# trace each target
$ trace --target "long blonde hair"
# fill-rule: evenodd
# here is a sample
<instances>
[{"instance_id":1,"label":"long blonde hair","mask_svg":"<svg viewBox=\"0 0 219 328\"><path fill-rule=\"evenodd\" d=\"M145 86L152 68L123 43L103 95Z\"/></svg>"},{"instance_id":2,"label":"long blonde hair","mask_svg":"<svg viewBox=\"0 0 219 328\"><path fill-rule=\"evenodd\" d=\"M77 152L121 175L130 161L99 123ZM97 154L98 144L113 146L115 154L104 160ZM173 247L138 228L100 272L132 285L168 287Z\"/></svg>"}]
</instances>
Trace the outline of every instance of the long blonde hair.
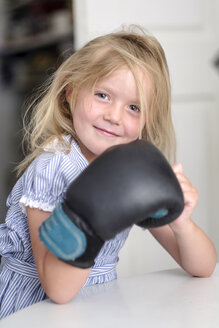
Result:
<instances>
[{"instance_id":1,"label":"long blonde hair","mask_svg":"<svg viewBox=\"0 0 219 328\"><path fill-rule=\"evenodd\" d=\"M141 106L141 110L145 112L146 118L146 123L139 137L152 142L155 145L163 152L170 161L175 159L175 135L171 115L171 91L167 61L162 47L158 41L154 37L137 26L132 26L127 29L95 38L73 54L61 65L50 79L43 86L41 92L29 106L27 111L31 116L27 114L24 118L24 141L26 144L27 155L17 168L18 174L22 173L25 169L38 155L44 151L44 146L57 137L64 144L63 135L70 135L72 139L78 140L74 129L73 114L78 92L81 87L85 86L92 89L96 82L103 77L124 66L131 70L135 78L138 89ZM141 82L142 71L149 75L153 85L151 101L149 107L147 101L145 92ZM71 95L71 101L70 106L66 99L66 88L70 89ZM70 145L65 144L66 151L70 150ZM25 117L31 117L26 125L25 121Z\"/></svg>"}]
</instances>

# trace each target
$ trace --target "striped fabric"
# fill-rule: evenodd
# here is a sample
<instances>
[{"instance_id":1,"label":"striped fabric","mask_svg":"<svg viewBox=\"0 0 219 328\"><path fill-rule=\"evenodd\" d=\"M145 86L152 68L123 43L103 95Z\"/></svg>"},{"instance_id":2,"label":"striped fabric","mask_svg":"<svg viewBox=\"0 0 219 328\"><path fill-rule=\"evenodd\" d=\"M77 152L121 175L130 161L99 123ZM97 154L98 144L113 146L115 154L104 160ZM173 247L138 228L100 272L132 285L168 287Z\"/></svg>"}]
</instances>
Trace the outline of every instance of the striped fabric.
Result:
<instances>
[{"instance_id":1,"label":"striped fabric","mask_svg":"<svg viewBox=\"0 0 219 328\"><path fill-rule=\"evenodd\" d=\"M47 298L47 297L40 283L33 257L27 220L25 209L26 206L37 208L47 211L52 211L58 202L63 200L68 185L87 167L88 163L82 154L79 147L75 141L72 142L70 154L65 154L58 143L55 141L46 148L44 153L34 160L23 175L17 182L9 196L7 202L8 210L5 223L0 225L0 253L2 257L0 268L0 319L1 319L14 312ZM95 284L104 283L117 278L116 271L116 265L118 261L118 253L127 238L130 229L126 229L111 240L106 242L95 260L95 264L92 269L84 287Z\"/></svg>"}]
</instances>

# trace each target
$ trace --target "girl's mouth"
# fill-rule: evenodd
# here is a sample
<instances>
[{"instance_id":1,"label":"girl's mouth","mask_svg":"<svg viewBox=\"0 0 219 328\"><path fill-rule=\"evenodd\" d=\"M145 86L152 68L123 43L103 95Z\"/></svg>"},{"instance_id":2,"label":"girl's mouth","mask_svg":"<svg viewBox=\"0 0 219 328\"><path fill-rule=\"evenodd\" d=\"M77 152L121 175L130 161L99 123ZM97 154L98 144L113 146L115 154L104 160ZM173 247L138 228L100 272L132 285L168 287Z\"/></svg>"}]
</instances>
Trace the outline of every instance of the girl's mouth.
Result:
<instances>
[{"instance_id":1,"label":"girl's mouth","mask_svg":"<svg viewBox=\"0 0 219 328\"><path fill-rule=\"evenodd\" d=\"M100 134L111 137L119 137L119 135L118 135L112 131L107 130L102 128L100 128L96 126L93 127L100 133Z\"/></svg>"}]
</instances>

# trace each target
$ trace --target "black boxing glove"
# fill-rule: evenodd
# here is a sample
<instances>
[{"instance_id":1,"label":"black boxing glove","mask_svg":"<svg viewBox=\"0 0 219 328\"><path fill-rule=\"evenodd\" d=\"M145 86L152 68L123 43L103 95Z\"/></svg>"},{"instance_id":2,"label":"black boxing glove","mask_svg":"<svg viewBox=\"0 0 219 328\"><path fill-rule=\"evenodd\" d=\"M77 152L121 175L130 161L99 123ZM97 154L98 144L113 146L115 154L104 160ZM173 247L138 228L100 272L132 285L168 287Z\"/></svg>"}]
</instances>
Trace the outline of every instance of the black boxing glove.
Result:
<instances>
[{"instance_id":1,"label":"black boxing glove","mask_svg":"<svg viewBox=\"0 0 219 328\"><path fill-rule=\"evenodd\" d=\"M47 248L59 258L74 266L87 268L93 265L94 261L105 241L110 239L123 230L134 224L147 228L161 226L171 222L179 216L184 207L183 194L177 179L170 165L160 151L150 143L142 140L138 140L127 144L116 146L106 151L89 165L68 187L64 202L58 205L47 220L39 227L40 238Z\"/></svg>"}]
</instances>

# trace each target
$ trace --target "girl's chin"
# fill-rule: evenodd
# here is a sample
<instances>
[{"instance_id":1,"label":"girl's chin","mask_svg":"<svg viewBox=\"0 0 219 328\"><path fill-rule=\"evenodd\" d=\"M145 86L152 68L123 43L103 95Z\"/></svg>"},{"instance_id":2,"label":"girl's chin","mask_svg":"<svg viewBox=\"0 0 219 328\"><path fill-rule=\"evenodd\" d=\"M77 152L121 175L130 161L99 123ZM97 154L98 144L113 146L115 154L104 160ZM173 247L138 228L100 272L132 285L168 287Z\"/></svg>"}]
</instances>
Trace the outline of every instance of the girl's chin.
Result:
<instances>
[{"instance_id":1,"label":"girl's chin","mask_svg":"<svg viewBox=\"0 0 219 328\"><path fill-rule=\"evenodd\" d=\"M98 157L103 153L111 148L119 145L122 144L130 142L130 141L123 142L120 140L121 141L109 143L96 145L94 146L90 145L90 148L89 145L86 147L85 146L81 144L80 147L83 154L87 159L89 163Z\"/></svg>"}]
</instances>

